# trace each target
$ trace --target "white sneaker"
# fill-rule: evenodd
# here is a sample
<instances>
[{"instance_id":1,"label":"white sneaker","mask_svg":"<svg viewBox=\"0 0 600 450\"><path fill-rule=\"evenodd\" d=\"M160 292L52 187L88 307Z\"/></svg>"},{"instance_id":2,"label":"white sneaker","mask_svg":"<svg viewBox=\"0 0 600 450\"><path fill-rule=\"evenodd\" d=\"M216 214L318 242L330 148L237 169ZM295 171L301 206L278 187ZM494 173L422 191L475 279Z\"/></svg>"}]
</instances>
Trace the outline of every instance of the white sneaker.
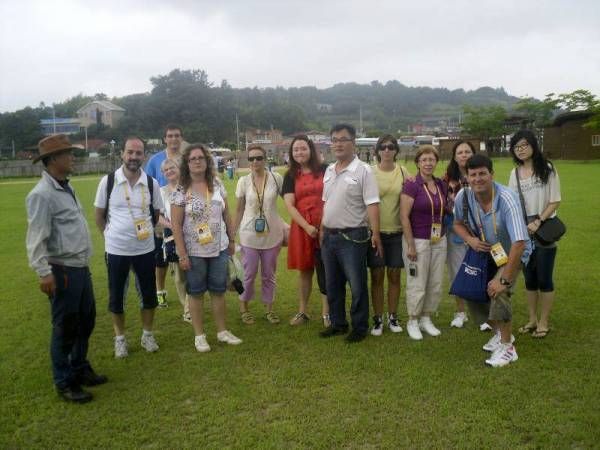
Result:
<instances>
[{"instance_id":1,"label":"white sneaker","mask_svg":"<svg viewBox=\"0 0 600 450\"><path fill-rule=\"evenodd\" d=\"M439 336L441 333L441 331L435 327L431 320L429 316L424 316L419 319L419 327L421 331L425 331L428 334L433 337Z\"/></svg>"},{"instance_id":2,"label":"white sneaker","mask_svg":"<svg viewBox=\"0 0 600 450\"><path fill-rule=\"evenodd\" d=\"M118 339L115 336L114 341L114 346L115 358L126 358L128 355L128 348L126 338Z\"/></svg>"},{"instance_id":3,"label":"white sneaker","mask_svg":"<svg viewBox=\"0 0 600 450\"><path fill-rule=\"evenodd\" d=\"M484 332L488 331L492 331L493 328L486 322L482 323L479 328L480 330L480 331Z\"/></svg>"},{"instance_id":4,"label":"white sneaker","mask_svg":"<svg viewBox=\"0 0 600 450\"><path fill-rule=\"evenodd\" d=\"M148 352L155 352L160 349L157 343L153 334L142 334L141 341L141 346Z\"/></svg>"},{"instance_id":5,"label":"white sneaker","mask_svg":"<svg viewBox=\"0 0 600 450\"><path fill-rule=\"evenodd\" d=\"M411 339L416 340L422 340L423 338L422 334L419 328L419 324L417 320L416 319L412 319L407 321L406 328L408 334Z\"/></svg>"},{"instance_id":6,"label":"white sneaker","mask_svg":"<svg viewBox=\"0 0 600 450\"><path fill-rule=\"evenodd\" d=\"M498 349L494 352L490 358L485 361L486 364L495 367L502 367L507 365L518 360L518 356L514 345L510 344L500 344Z\"/></svg>"},{"instance_id":7,"label":"white sneaker","mask_svg":"<svg viewBox=\"0 0 600 450\"><path fill-rule=\"evenodd\" d=\"M190 323L192 323L191 315L188 311L188 313L184 313L182 316L183 321Z\"/></svg>"},{"instance_id":8,"label":"white sneaker","mask_svg":"<svg viewBox=\"0 0 600 450\"><path fill-rule=\"evenodd\" d=\"M499 332L496 332L488 341L487 343L482 346L483 350L490 352L494 352L500 347L501 343L501 336ZM514 343L515 339L514 335L511 335L511 344Z\"/></svg>"},{"instance_id":9,"label":"white sneaker","mask_svg":"<svg viewBox=\"0 0 600 450\"><path fill-rule=\"evenodd\" d=\"M227 330L225 330L218 333L217 334L217 338L219 342L223 342L232 345L238 345L242 343L243 341L237 337Z\"/></svg>"},{"instance_id":10,"label":"white sneaker","mask_svg":"<svg viewBox=\"0 0 600 450\"><path fill-rule=\"evenodd\" d=\"M383 321L381 316L374 316L373 319L373 326L371 330L371 335L374 336L381 336L383 331Z\"/></svg>"},{"instance_id":11,"label":"white sneaker","mask_svg":"<svg viewBox=\"0 0 600 450\"><path fill-rule=\"evenodd\" d=\"M395 315L388 315L388 326L390 330L394 333L399 333L403 331L402 327L401 327L397 318Z\"/></svg>"},{"instance_id":12,"label":"white sneaker","mask_svg":"<svg viewBox=\"0 0 600 450\"><path fill-rule=\"evenodd\" d=\"M452 327L461 328L465 325L463 324L468 321L468 318L465 312L458 312L454 314L454 317L450 325Z\"/></svg>"},{"instance_id":13,"label":"white sneaker","mask_svg":"<svg viewBox=\"0 0 600 450\"><path fill-rule=\"evenodd\" d=\"M205 334L201 334L203 335L195 336L195 347L198 352L208 352L212 349L211 348L207 342Z\"/></svg>"}]
</instances>

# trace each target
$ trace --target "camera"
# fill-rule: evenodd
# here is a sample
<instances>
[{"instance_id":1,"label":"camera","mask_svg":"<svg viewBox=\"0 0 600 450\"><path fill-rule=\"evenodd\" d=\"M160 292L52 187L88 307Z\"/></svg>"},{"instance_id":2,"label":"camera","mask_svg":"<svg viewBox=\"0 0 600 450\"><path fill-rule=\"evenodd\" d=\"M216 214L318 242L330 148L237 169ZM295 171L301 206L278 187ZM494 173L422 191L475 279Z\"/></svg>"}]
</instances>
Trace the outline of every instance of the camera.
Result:
<instances>
[{"instance_id":1,"label":"camera","mask_svg":"<svg viewBox=\"0 0 600 450\"><path fill-rule=\"evenodd\" d=\"M417 267L416 263L412 262L410 263L409 264L409 274L410 276L415 277L417 276Z\"/></svg>"}]
</instances>

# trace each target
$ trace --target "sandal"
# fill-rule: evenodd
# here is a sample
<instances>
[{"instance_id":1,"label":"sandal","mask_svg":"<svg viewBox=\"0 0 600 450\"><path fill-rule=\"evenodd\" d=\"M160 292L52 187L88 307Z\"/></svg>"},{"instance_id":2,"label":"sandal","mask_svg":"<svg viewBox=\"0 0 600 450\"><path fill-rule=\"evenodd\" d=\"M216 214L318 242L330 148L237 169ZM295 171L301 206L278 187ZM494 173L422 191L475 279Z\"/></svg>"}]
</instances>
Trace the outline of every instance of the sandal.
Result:
<instances>
[{"instance_id":1,"label":"sandal","mask_svg":"<svg viewBox=\"0 0 600 450\"><path fill-rule=\"evenodd\" d=\"M245 311L241 313L241 319L244 324L249 325L256 323L254 317L250 311Z\"/></svg>"},{"instance_id":2,"label":"sandal","mask_svg":"<svg viewBox=\"0 0 600 450\"><path fill-rule=\"evenodd\" d=\"M280 323L280 319L275 312L271 311L270 311L266 313L265 316L269 323L274 324L278 324Z\"/></svg>"},{"instance_id":3,"label":"sandal","mask_svg":"<svg viewBox=\"0 0 600 450\"><path fill-rule=\"evenodd\" d=\"M543 330L539 329L537 329L532 333L532 337L537 338L544 338L547 336L550 331L550 329Z\"/></svg>"},{"instance_id":4,"label":"sandal","mask_svg":"<svg viewBox=\"0 0 600 450\"><path fill-rule=\"evenodd\" d=\"M527 323L518 329L518 332L521 334L528 334L536 331L537 329L537 324L535 324Z\"/></svg>"},{"instance_id":5,"label":"sandal","mask_svg":"<svg viewBox=\"0 0 600 450\"><path fill-rule=\"evenodd\" d=\"M304 324L308 322L309 318L306 314L302 312L298 312L291 320L290 318L290 325L295 326Z\"/></svg>"}]
</instances>

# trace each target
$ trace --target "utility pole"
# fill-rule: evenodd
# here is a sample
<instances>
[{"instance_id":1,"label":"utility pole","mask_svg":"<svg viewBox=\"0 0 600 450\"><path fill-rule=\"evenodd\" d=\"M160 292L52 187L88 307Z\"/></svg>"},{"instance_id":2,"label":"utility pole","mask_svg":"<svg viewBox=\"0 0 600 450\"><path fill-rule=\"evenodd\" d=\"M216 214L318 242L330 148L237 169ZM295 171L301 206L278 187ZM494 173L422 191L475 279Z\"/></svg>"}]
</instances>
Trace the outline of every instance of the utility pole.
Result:
<instances>
[{"instance_id":1,"label":"utility pole","mask_svg":"<svg viewBox=\"0 0 600 450\"><path fill-rule=\"evenodd\" d=\"M236 127L236 142L237 150L239 153L240 149L240 142L239 127L239 123L238 114L236 111L235 115Z\"/></svg>"},{"instance_id":2,"label":"utility pole","mask_svg":"<svg viewBox=\"0 0 600 450\"><path fill-rule=\"evenodd\" d=\"M359 105L359 137L363 137L363 127L362 110L362 105Z\"/></svg>"},{"instance_id":3,"label":"utility pole","mask_svg":"<svg viewBox=\"0 0 600 450\"><path fill-rule=\"evenodd\" d=\"M54 106L52 107L53 115L53 133L56 134L56 119Z\"/></svg>"}]
</instances>

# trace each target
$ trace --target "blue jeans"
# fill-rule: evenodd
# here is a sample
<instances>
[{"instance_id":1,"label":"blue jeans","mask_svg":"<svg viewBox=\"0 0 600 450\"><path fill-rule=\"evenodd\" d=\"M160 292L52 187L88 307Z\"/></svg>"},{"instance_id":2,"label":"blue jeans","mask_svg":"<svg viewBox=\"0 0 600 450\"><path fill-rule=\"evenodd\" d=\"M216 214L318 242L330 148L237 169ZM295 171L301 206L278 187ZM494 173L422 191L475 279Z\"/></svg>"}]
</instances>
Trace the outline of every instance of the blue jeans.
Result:
<instances>
[{"instance_id":1,"label":"blue jeans","mask_svg":"<svg viewBox=\"0 0 600 450\"><path fill-rule=\"evenodd\" d=\"M216 294L224 294L227 288L229 255L227 250L222 250L217 257L198 257L190 256L191 269L184 272L186 280L186 285L187 293L191 295L198 296L203 294L207 291Z\"/></svg>"},{"instance_id":2,"label":"blue jeans","mask_svg":"<svg viewBox=\"0 0 600 450\"><path fill-rule=\"evenodd\" d=\"M94 328L96 315L95 301L90 273L88 267L80 268L52 265L52 272L55 278L56 288L55 294L50 298L52 321L52 330L50 348L52 366L54 382L57 387L62 389L70 385L81 371L90 366L87 357L89 338Z\"/></svg>"},{"instance_id":3,"label":"blue jeans","mask_svg":"<svg viewBox=\"0 0 600 450\"><path fill-rule=\"evenodd\" d=\"M352 242L356 241L365 241L368 236L367 228L360 228L346 233L332 233L325 230L321 252L325 270L327 298L329 304L332 327L337 328L348 328L348 323L346 317L345 299L346 293L346 281L350 284L352 301L350 311L352 327L358 333L367 334L368 328L369 304L366 261L368 248L371 242Z\"/></svg>"}]
</instances>

